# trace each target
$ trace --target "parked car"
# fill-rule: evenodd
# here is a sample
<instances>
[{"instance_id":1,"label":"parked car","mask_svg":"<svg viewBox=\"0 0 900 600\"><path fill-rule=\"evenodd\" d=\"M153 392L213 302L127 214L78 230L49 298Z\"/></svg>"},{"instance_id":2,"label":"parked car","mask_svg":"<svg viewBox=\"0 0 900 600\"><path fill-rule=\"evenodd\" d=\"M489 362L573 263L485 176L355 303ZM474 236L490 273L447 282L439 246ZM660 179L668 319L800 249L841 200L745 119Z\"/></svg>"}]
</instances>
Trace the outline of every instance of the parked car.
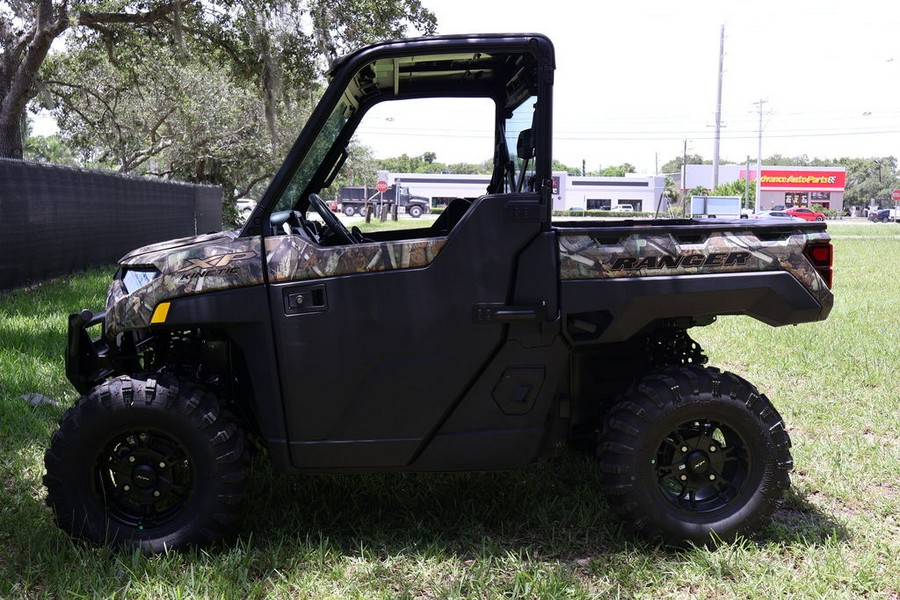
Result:
<instances>
[{"instance_id":1,"label":"parked car","mask_svg":"<svg viewBox=\"0 0 900 600\"><path fill-rule=\"evenodd\" d=\"M771 211L763 211L752 215L752 219L764 219L798 221L803 221L804 219L792 215L785 211L777 211L773 210Z\"/></svg>"},{"instance_id":2,"label":"parked car","mask_svg":"<svg viewBox=\"0 0 900 600\"><path fill-rule=\"evenodd\" d=\"M634 212L634 209L632 205L625 204L623 205L619 205L616 209L617 211L622 212Z\"/></svg>"},{"instance_id":3,"label":"parked car","mask_svg":"<svg viewBox=\"0 0 900 600\"><path fill-rule=\"evenodd\" d=\"M784 211L791 215L807 221L824 221L826 216L822 213L814 211L808 208L800 207L796 208L791 208Z\"/></svg>"},{"instance_id":4,"label":"parked car","mask_svg":"<svg viewBox=\"0 0 900 600\"><path fill-rule=\"evenodd\" d=\"M868 220L875 222L888 222L891 218L891 209L878 209L880 210L871 211L868 216Z\"/></svg>"}]
</instances>

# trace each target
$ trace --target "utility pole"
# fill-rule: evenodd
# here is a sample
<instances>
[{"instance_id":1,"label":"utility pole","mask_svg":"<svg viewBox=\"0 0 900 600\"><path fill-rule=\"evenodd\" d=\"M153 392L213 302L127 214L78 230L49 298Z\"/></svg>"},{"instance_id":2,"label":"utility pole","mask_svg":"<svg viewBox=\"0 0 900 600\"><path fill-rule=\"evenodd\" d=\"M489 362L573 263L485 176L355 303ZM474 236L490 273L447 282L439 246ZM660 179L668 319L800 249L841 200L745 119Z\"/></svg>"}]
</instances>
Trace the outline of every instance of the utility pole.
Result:
<instances>
[{"instance_id":1,"label":"utility pole","mask_svg":"<svg viewBox=\"0 0 900 600\"><path fill-rule=\"evenodd\" d=\"M755 189L756 193L756 209L757 211L761 209L761 185L762 153L762 141L763 119L763 107L767 100L761 99L754 105L758 105L759 117L758 142L758 156L756 178L756 185Z\"/></svg>"},{"instance_id":2,"label":"utility pole","mask_svg":"<svg viewBox=\"0 0 900 600\"><path fill-rule=\"evenodd\" d=\"M713 190L718 186L720 145L721 125L721 117L723 74L725 25L722 23L720 33L720 46L718 72L717 98L715 120L715 132L713 156Z\"/></svg>"},{"instance_id":3,"label":"utility pole","mask_svg":"<svg viewBox=\"0 0 900 600\"><path fill-rule=\"evenodd\" d=\"M749 189L750 167L750 156L748 153L746 161L746 171L745 169L746 176L745 181L744 200L744 208L750 208ZM753 212L757 212L755 208Z\"/></svg>"}]
</instances>

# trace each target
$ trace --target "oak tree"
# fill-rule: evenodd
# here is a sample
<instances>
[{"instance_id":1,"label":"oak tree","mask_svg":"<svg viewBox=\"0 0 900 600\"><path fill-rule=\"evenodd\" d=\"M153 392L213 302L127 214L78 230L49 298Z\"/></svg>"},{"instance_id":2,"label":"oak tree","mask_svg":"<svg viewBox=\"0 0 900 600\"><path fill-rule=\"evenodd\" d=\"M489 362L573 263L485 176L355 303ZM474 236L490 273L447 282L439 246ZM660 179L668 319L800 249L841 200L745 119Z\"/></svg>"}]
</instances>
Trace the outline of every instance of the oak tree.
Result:
<instances>
[{"instance_id":1,"label":"oak tree","mask_svg":"<svg viewBox=\"0 0 900 600\"><path fill-rule=\"evenodd\" d=\"M42 70L56 40L64 41L68 53L91 51L99 69L102 61L119 70L118 79L126 82L160 48L171 48L183 62L196 61L225 68L232 79L254 87L264 106L267 132L274 143L277 134L277 108L280 90L301 88L314 80L326 63L336 55L377 38L403 36L411 26L423 33L432 33L436 26L435 17L416 0L217 0L86 0L77 4L64 0L12 0L0 4L0 157L21 158L26 108L41 91L48 90ZM56 92L67 83L76 86L83 82L71 80L57 84ZM102 101L102 90L94 90L97 101ZM110 102L110 116L117 107Z\"/></svg>"}]
</instances>

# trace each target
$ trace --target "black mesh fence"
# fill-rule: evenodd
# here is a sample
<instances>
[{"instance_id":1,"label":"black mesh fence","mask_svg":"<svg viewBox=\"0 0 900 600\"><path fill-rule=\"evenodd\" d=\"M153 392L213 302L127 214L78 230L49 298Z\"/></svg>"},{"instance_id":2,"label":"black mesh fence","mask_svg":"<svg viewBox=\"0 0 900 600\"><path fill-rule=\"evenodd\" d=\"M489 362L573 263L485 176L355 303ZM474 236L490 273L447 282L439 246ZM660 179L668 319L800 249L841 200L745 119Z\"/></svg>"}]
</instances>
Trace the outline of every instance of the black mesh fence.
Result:
<instances>
[{"instance_id":1,"label":"black mesh fence","mask_svg":"<svg viewBox=\"0 0 900 600\"><path fill-rule=\"evenodd\" d=\"M0 160L0 289L7 289L96 265L112 264L131 249L155 242L219 230L222 222L221 191L218 187L176 183L12 160Z\"/></svg>"}]
</instances>

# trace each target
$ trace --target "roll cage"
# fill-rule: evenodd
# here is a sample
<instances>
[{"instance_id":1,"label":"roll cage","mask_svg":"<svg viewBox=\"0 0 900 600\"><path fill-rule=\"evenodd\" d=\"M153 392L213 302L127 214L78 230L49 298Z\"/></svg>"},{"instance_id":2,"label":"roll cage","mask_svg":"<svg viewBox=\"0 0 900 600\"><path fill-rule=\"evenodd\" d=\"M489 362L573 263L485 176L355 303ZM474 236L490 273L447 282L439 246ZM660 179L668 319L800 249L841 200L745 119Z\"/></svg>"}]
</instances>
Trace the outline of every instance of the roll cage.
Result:
<instances>
[{"instance_id":1,"label":"roll cage","mask_svg":"<svg viewBox=\"0 0 900 600\"><path fill-rule=\"evenodd\" d=\"M486 193L533 191L541 193L546 225L550 221L552 91L554 60L553 47L548 38L538 34L501 35L441 36L384 42L335 60L328 74L330 83L322 99L243 230L243 236L267 233L268 215L275 211L308 209L309 195L329 186L346 159L351 138L365 113L379 102L435 97L488 98L495 103L493 174ZM521 127L523 121L530 121L529 126Z\"/></svg>"}]
</instances>

